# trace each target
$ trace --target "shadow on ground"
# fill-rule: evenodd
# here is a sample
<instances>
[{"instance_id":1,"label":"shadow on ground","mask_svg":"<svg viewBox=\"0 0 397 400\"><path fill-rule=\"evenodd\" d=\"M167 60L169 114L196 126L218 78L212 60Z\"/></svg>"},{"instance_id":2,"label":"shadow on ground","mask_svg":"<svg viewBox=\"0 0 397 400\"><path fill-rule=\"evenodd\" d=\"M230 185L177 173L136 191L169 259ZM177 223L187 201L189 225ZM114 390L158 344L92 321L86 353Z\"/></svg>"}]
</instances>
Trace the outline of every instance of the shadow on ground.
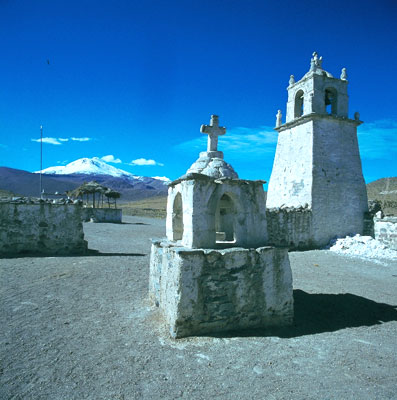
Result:
<instances>
[{"instance_id":1,"label":"shadow on ground","mask_svg":"<svg viewBox=\"0 0 397 400\"><path fill-rule=\"evenodd\" d=\"M380 303L352 294L312 294L299 290L294 290L294 322L292 326L283 328L249 330L242 332L229 332L224 334L214 335L210 335L217 337L237 337L260 336L276 336L284 338L289 338L316 334L326 332L331 332L343 329L365 326L371 326L393 321L397 321L397 306Z\"/></svg>"},{"instance_id":2,"label":"shadow on ground","mask_svg":"<svg viewBox=\"0 0 397 400\"><path fill-rule=\"evenodd\" d=\"M113 253L101 252L97 250L88 250L87 254L83 255L86 256L126 256L143 257L147 255L148 254L140 253L126 253L122 252L118 253Z\"/></svg>"},{"instance_id":3,"label":"shadow on ground","mask_svg":"<svg viewBox=\"0 0 397 400\"><path fill-rule=\"evenodd\" d=\"M127 222L121 222L122 225L149 225L151 224L140 222L133 222L135 223Z\"/></svg>"},{"instance_id":4,"label":"shadow on ground","mask_svg":"<svg viewBox=\"0 0 397 400\"><path fill-rule=\"evenodd\" d=\"M124 256L143 257L147 255L143 253L127 253L121 252L117 253L103 252L96 250L89 249L87 252L83 253L58 254L48 254L23 252L16 254L9 254L0 256L0 259L26 258L35 258L62 257L97 257L95 256L103 257Z\"/></svg>"}]
</instances>

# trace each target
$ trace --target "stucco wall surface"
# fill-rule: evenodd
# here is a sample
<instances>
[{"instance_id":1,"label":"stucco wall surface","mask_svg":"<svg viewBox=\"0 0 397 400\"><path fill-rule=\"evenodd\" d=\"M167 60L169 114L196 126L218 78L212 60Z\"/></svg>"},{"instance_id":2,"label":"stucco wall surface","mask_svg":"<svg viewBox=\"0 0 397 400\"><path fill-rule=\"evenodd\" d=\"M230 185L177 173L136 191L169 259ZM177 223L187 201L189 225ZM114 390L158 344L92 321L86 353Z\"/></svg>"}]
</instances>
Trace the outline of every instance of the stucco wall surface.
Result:
<instances>
[{"instance_id":1,"label":"stucco wall surface","mask_svg":"<svg viewBox=\"0 0 397 400\"><path fill-rule=\"evenodd\" d=\"M320 115L313 114L290 124L284 129L280 128L275 158L267 195L267 208L292 208L307 207L312 210L312 226L310 234L315 247L321 247L329 243L334 237L358 234L363 234L364 226L364 215L368 210L366 187L363 177L356 132L357 121L325 115Z\"/></svg>"},{"instance_id":2,"label":"stucco wall surface","mask_svg":"<svg viewBox=\"0 0 397 400\"><path fill-rule=\"evenodd\" d=\"M375 238L383 243L392 249L397 250L397 217L386 217L382 218L374 218L374 224Z\"/></svg>"},{"instance_id":3,"label":"stucco wall surface","mask_svg":"<svg viewBox=\"0 0 397 400\"><path fill-rule=\"evenodd\" d=\"M195 174L194 179L185 179L176 184L169 187L167 205L166 235L169 240L173 240L173 220L175 215L174 204L177 195L181 194L182 206L183 228L182 245L191 248L216 248L216 214L219 209L219 203L223 195L230 197L233 207L231 218L234 234L234 247L259 247L265 245L267 240L266 217L266 199L262 181L252 181L233 179L215 180L203 175Z\"/></svg>"},{"instance_id":4,"label":"stucco wall surface","mask_svg":"<svg viewBox=\"0 0 397 400\"><path fill-rule=\"evenodd\" d=\"M313 130L313 121L309 121L293 128L283 130L279 132L277 147L271 175L269 182L267 196L266 207L271 208L286 206L289 207L312 206L312 164L313 142L312 134Z\"/></svg>"},{"instance_id":5,"label":"stucco wall surface","mask_svg":"<svg viewBox=\"0 0 397 400\"><path fill-rule=\"evenodd\" d=\"M159 307L173 337L181 337L215 332L272 326L282 326L291 324L293 319L293 306L292 275L287 250L270 247L263 247L255 249L234 248L221 250L201 249L196 250L180 247L175 247L167 241L152 241L149 285L150 300Z\"/></svg>"},{"instance_id":6,"label":"stucco wall surface","mask_svg":"<svg viewBox=\"0 0 397 400\"><path fill-rule=\"evenodd\" d=\"M84 253L87 249L87 243L84 239L81 210L81 206L77 205L58 205L46 203L40 204L26 204L0 203L0 255L24 253L59 254L67 254Z\"/></svg>"},{"instance_id":7,"label":"stucco wall surface","mask_svg":"<svg viewBox=\"0 0 397 400\"><path fill-rule=\"evenodd\" d=\"M314 120L313 151L313 176L312 199L313 221L313 235L319 246L325 245L336 236L342 237L348 235L363 234L364 224L364 213L368 211L368 205L366 188L362 172L355 122L329 117Z\"/></svg>"},{"instance_id":8,"label":"stucco wall surface","mask_svg":"<svg viewBox=\"0 0 397 400\"><path fill-rule=\"evenodd\" d=\"M91 221L91 217L95 222L102 223L122 223L122 209L106 208L82 208L82 216L84 222Z\"/></svg>"}]
</instances>

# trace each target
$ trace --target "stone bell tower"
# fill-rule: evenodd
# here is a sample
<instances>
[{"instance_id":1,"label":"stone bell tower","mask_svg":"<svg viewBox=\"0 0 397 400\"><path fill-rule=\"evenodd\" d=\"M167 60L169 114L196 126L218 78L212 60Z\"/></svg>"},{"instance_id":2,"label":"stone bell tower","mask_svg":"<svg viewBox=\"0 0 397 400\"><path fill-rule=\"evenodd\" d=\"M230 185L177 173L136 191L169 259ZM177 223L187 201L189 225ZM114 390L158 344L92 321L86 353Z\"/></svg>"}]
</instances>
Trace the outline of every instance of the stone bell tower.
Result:
<instances>
[{"instance_id":1,"label":"stone bell tower","mask_svg":"<svg viewBox=\"0 0 397 400\"><path fill-rule=\"evenodd\" d=\"M313 53L309 71L297 83L292 74L289 81L286 123L282 123L281 111L277 113L276 129L279 133L277 148L268 189L267 208L304 208L311 211L309 224L305 224L310 231L306 233L306 247L316 247L324 245L335 236L345 236L349 234L362 234L364 214L367 210L367 196L365 183L363 178L357 138L357 126L361 124L358 112L354 116L354 120L348 117L347 73L343 67L340 78L335 78L322 68L322 57L318 57L317 53Z\"/></svg>"}]
</instances>

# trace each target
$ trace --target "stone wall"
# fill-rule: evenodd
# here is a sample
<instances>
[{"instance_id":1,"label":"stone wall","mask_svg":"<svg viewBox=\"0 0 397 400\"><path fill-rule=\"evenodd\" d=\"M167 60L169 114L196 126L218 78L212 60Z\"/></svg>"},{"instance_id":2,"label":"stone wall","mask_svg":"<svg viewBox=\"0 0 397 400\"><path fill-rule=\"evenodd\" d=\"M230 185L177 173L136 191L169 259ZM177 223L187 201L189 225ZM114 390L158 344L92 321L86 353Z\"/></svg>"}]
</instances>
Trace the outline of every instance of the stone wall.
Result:
<instances>
[{"instance_id":1,"label":"stone wall","mask_svg":"<svg viewBox=\"0 0 397 400\"><path fill-rule=\"evenodd\" d=\"M313 248L315 247L312 239L312 211L307 208L297 208L289 207L287 208L274 208L266 210L267 227L268 235L268 244L278 246L287 247L291 249L300 249L300 250Z\"/></svg>"},{"instance_id":2,"label":"stone wall","mask_svg":"<svg viewBox=\"0 0 397 400\"><path fill-rule=\"evenodd\" d=\"M108 208L82 208L82 219L85 223L93 219L93 222L104 223L122 223L122 209Z\"/></svg>"},{"instance_id":3,"label":"stone wall","mask_svg":"<svg viewBox=\"0 0 397 400\"><path fill-rule=\"evenodd\" d=\"M4 255L30 253L35 253L57 255L80 254L87 250L87 243L84 239L84 235L82 221L81 206L77 204L53 204L46 202L41 202L35 203L18 201L20 202L0 202L0 255Z\"/></svg>"},{"instance_id":4,"label":"stone wall","mask_svg":"<svg viewBox=\"0 0 397 400\"><path fill-rule=\"evenodd\" d=\"M221 250L205 249L189 249L185 247L175 247L169 241L157 241L152 243L149 284L149 293L151 302L159 307L173 337L180 337L232 330L290 325L293 319L293 302L292 275L287 250L282 248L264 247L254 249L234 248Z\"/></svg>"},{"instance_id":5,"label":"stone wall","mask_svg":"<svg viewBox=\"0 0 397 400\"><path fill-rule=\"evenodd\" d=\"M383 243L392 249L397 250L397 217L386 217L382 218L374 218L374 226L375 238Z\"/></svg>"},{"instance_id":6,"label":"stone wall","mask_svg":"<svg viewBox=\"0 0 397 400\"><path fill-rule=\"evenodd\" d=\"M268 245L287 247L291 250L304 250L317 248L319 247L313 239L312 232L313 224L312 210L305 208L274 208L266 210L268 239ZM397 250L397 217L374 218L371 213L365 213L363 221L364 223L364 230L363 235L367 236L371 236L380 241L392 249Z\"/></svg>"},{"instance_id":7,"label":"stone wall","mask_svg":"<svg viewBox=\"0 0 397 400\"><path fill-rule=\"evenodd\" d=\"M370 212L366 212L364 213L363 228L363 236L368 236L375 237L374 226L374 215Z\"/></svg>"}]
</instances>

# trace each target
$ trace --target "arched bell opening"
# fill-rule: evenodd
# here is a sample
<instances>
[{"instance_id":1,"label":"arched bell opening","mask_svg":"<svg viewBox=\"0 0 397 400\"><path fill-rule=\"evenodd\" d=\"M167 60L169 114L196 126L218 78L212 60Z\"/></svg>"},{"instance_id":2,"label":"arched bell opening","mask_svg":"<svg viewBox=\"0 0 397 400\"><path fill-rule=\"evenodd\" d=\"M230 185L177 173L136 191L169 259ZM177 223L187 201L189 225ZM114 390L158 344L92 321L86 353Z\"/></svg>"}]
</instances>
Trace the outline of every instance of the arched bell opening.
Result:
<instances>
[{"instance_id":1,"label":"arched bell opening","mask_svg":"<svg viewBox=\"0 0 397 400\"><path fill-rule=\"evenodd\" d=\"M304 94L303 90L300 90L296 93L295 97L294 112L294 118L297 118L302 116L304 112Z\"/></svg>"},{"instance_id":2,"label":"arched bell opening","mask_svg":"<svg viewBox=\"0 0 397 400\"><path fill-rule=\"evenodd\" d=\"M325 109L328 114L335 115L337 114L337 91L333 88L327 88L325 91L325 99L324 97L325 105Z\"/></svg>"},{"instance_id":3,"label":"arched bell opening","mask_svg":"<svg viewBox=\"0 0 397 400\"><path fill-rule=\"evenodd\" d=\"M236 212L234 203L231 197L227 194L223 194L218 203L215 216L215 220L216 240L217 243L223 243L227 242L231 243L235 242L235 226Z\"/></svg>"},{"instance_id":4,"label":"arched bell opening","mask_svg":"<svg viewBox=\"0 0 397 400\"><path fill-rule=\"evenodd\" d=\"M183 226L183 211L182 198L181 193L177 193L177 194L174 199L173 205L172 220L172 225L173 239L174 241L178 240L182 240L184 227Z\"/></svg>"}]
</instances>

